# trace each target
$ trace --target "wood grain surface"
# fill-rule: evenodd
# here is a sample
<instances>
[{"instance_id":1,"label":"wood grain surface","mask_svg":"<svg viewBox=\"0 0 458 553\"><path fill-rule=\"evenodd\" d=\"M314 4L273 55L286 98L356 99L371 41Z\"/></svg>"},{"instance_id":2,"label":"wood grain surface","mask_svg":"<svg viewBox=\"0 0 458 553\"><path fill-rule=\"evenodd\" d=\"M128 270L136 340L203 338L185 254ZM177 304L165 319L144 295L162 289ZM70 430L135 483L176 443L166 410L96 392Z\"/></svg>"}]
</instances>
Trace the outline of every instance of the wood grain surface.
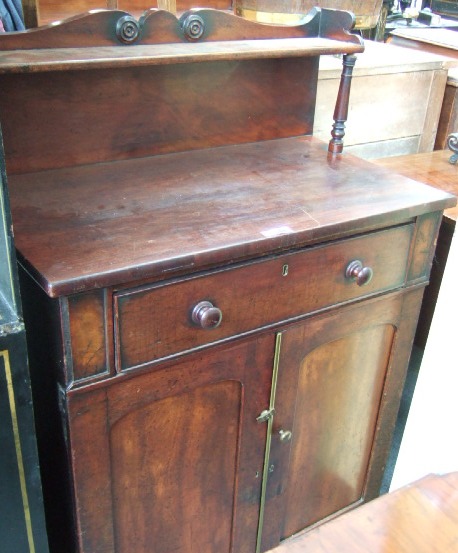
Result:
<instances>
[{"instance_id":1,"label":"wood grain surface","mask_svg":"<svg viewBox=\"0 0 458 553\"><path fill-rule=\"evenodd\" d=\"M137 553L168 553L172 551L184 553L197 549L207 553L254 552L259 511L259 499L266 433L265 426L256 422L256 418L268 402L274 339L272 333L208 352L203 356L188 357L177 363L98 390L80 390L70 394L69 409L71 431L72 464L76 481L75 498L79 521L84 531L79 532L80 552L115 551L130 553L133 546Z\"/></svg>"},{"instance_id":2,"label":"wood grain surface","mask_svg":"<svg viewBox=\"0 0 458 553\"><path fill-rule=\"evenodd\" d=\"M273 553L456 553L458 542L458 472L446 475L430 475L415 483L387 495L383 496L308 533L290 540L270 552Z\"/></svg>"},{"instance_id":3,"label":"wood grain surface","mask_svg":"<svg viewBox=\"0 0 458 553\"><path fill-rule=\"evenodd\" d=\"M263 26L212 10L193 12L180 21L169 13L152 10L138 24L121 11L100 12L45 29L0 38L0 45L15 59L0 79L0 105L17 248L25 271L23 291L32 370L41 405L36 413L42 444L42 466L52 520L50 535L55 551L142 553L252 553L278 544L279 538L377 495L393 431L423 288L427 281L442 209L455 201L454 197L347 155L329 155L325 144L309 136L313 122L319 53L362 51L361 39L348 33L353 16L330 10L315 10L296 28ZM213 343L205 325L191 327L194 301L212 300L200 294L221 294L224 304L221 332ZM373 266L374 276L365 293L344 271L358 253ZM269 453L278 454L279 423L292 430L290 470L279 472ZM201 16L202 40L186 33L188 18ZM280 401L273 420L276 388L296 393L293 401ZM271 517L278 495L288 498L279 517ZM71 498L73 514L67 519L64 507ZM308 45L295 56L296 40ZM170 358L150 363L156 353ZM150 57L135 49L154 48ZM294 43L279 42L271 51L273 37ZM345 89L337 103L347 104ZM51 53L56 64L42 61Z\"/></svg>"},{"instance_id":4,"label":"wood grain surface","mask_svg":"<svg viewBox=\"0 0 458 553\"><path fill-rule=\"evenodd\" d=\"M186 271L194 272L227 260L238 261L260 252L266 254L315 243L342 234L366 231L381 225L392 225L429 211L452 205L456 199L436 189L420 185L351 156L328 158L325 144L310 137L304 137L190 152L28 174L10 176L11 201L17 247L23 260L49 294L56 295L141 279L159 279ZM136 228L135 239L130 231Z\"/></svg>"},{"instance_id":5,"label":"wood grain surface","mask_svg":"<svg viewBox=\"0 0 458 553\"><path fill-rule=\"evenodd\" d=\"M358 238L340 241L323 247L311 248L296 254L279 256L274 259L175 283L119 293L115 298L115 316L120 369L126 369L224 338L298 316L302 313L311 313L352 299L366 297L388 290L402 287L405 283L413 231L413 225L405 225L387 230L368 234ZM209 299L224 313L220 327L204 332L190 321L190 313L198 301ZM345 268L354 259L362 259L373 271L373 277L367 285L358 286L354 280L345 276ZM270 290L275 290L277 307L273 310ZM394 245L388 249L383 246L389 241ZM281 270L287 266L287 276Z\"/></svg>"},{"instance_id":6,"label":"wood grain surface","mask_svg":"<svg viewBox=\"0 0 458 553\"><path fill-rule=\"evenodd\" d=\"M315 103L314 94L318 68L318 56L289 58L212 61L149 67L145 66L78 71L56 71L53 75L53 87L49 89L49 73L5 75L0 79L2 90L0 105L7 171L9 175L77 165L143 157L159 154L294 136L312 133L313 118Z\"/></svg>"},{"instance_id":7,"label":"wood grain surface","mask_svg":"<svg viewBox=\"0 0 458 553\"><path fill-rule=\"evenodd\" d=\"M438 151L415 154L403 156L396 156L387 158L383 158L373 161L378 165L386 168L396 173L419 181L450 193L454 195L458 195L458 164L452 164L448 162L453 152L449 150L438 150ZM445 210L444 217L456 222L458 214L458 209L456 206Z\"/></svg>"}]
</instances>

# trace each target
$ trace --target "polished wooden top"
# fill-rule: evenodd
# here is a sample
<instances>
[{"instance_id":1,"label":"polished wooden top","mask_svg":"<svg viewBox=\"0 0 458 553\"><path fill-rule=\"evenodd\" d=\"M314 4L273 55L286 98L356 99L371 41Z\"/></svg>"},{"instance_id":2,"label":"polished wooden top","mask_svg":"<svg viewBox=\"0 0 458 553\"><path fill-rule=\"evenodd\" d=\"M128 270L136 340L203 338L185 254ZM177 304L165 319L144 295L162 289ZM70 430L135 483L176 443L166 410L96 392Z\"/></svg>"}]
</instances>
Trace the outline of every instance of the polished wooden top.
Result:
<instances>
[{"instance_id":1,"label":"polished wooden top","mask_svg":"<svg viewBox=\"0 0 458 553\"><path fill-rule=\"evenodd\" d=\"M313 9L297 27L263 25L214 10L195 10L178 19L167 11L149 10L139 22L122 12L105 9L46 28L0 37L0 113L17 248L24 264L51 297L105 287L159 280L381 228L412 221L417 216L453 205L451 196L405 179L399 192L399 178L351 156L328 157L325 144L305 136L313 132L319 53L363 51L360 38L349 33L353 16L336 10ZM350 58L336 109L336 120L346 120Z\"/></svg>"},{"instance_id":2,"label":"polished wooden top","mask_svg":"<svg viewBox=\"0 0 458 553\"><path fill-rule=\"evenodd\" d=\"M444 476L430 475L413 484L379 498L337 518L301 536L292 538L270 552L273 553L456 553L458 545L458 471Z\"/></svg>"},{"instance_id":3,"label":"polished wooden top","mask_svg":"<svg viewBox=\"0 0 458 553\"><path fill-rule=\"evenodd\" d=\"M452 164L448 162L453 152L449 150L440 150L438 151L372 160L377 164L401 175L411 178L458 196L458 164ZM444 216L450 220L456 222L458 214L458 207L456 206L446 210Z\"/></svg>"},{"instance_id":4,"label":"polished wooden top","mask_svg":"<svg viewBox=\"0 0 458 553\"><path fill-rule=\"evenodd\" d=\"M349 155L329 156L324 143L312 137L298 137L185 152L9 176L9 180L16 245L22 259L46 291L53 296L144 279L158 279L304 246L347 235L406 222L418 215L453 205L455 198L435 189L392 174L368 162Z\"/></svg>"}]
</instances>

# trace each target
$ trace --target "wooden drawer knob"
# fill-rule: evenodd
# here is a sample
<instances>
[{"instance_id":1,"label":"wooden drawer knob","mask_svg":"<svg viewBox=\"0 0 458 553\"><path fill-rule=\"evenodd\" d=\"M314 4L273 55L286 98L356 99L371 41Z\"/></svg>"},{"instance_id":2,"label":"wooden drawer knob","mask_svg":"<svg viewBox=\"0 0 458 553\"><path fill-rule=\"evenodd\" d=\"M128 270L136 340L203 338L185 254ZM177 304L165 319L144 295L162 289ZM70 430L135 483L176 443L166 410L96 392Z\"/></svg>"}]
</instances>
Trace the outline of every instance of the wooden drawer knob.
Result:
<instances>
[{"instance_id":1,"label":"wooden drawer knob","mask_svg":"<svg viewBox=\"0 0 458 553\"><path fill-rule=\"evenodd\" d=\"M371 280L373 276L373 272L372 268L368 267L364 267L360 260L354 260L349 263L346 269L345 275L347 279L355 280L358 286L362 286L368 284Z\"/></svg>"},{"instance_id":2,"label":"wooden drawer knob","mask_svg":"<svg viewBox=\"0 0 458 553\"><path fill-rule=\"evenodd\" d=\"M218 308L214 306L211 302L207 301L201 301L193 308L192 313L192 320L195 325L200 327L203 329L210 329L217 328L220 324L222 320L222 311Z\"/></svg>"}]
</instances>

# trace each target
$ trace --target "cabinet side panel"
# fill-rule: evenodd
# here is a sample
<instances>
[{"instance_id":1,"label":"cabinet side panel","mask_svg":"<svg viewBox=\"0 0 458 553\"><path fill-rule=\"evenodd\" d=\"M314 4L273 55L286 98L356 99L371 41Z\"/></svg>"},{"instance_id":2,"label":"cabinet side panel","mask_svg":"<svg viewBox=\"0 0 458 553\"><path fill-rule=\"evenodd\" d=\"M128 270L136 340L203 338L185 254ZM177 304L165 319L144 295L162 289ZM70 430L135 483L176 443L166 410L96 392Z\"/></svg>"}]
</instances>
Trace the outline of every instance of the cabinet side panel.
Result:
<instances>
[{"instance_id":1,"label":"cabinet side panel","mask_svg":"<svg viewBox=\"0 0 458 553\"><path fill-rule=\"evenodd\" d=\"M361 499L363 492L386 369L394 333L394 327L390 325L380 325L361 330L332 342L323 344L305 357L300 366L288 488L287 510L283 537L289 536L304 528Z\"/></svg>"},{"instance_id":2,"label":"cabinet side panel","mask_svg":"<svg viewBox=\"0 0 458 553\"><path fill-rule=\"evenodd\" d=\"M429 277L432 262L435 250L435 247L442 217L442 212L434 212L423 215L417 218L416 231L413 247L412 256L408 276L408 280L412 282L419 281L426 281Z\"/></svg>"},{"instance_id":3,"label":"cabinet side panel","mask_svg":"<svg viewBox=\"0 0 458 553\"><path fill-rule=\"evenodd\" d=\"M159 553L201 551L208 553L230 552L232 517L234 502L235 476L241 395L240 382L227 381L206 386L185 394L167 398L130 413L114 426L110 435L112 465L114 512L116 535L116 553L151 553L151 539L155 541L154 552Z\"/></svg>"},{"instance_id":4,"label":"cabinet side panel","mask_svg":"<svg viewBox=\"0 0 458 553\"><path fill-rule=\"evenodd\" d=\"M180 64L154 67L55 72L50 90L48 74L4 75L1 80L0 113L4 134L7 170L11 174L112 160L127 159L165 153L308 134L312 132L315 101L314 84L317 78L317 57Z\"/></svg>"},{"instance_id":5,"label":"cabinet side panel","mask_svg":"<svg viewBox=\"0 0 458 553\"><path fill-rule=\"evenodd\" d=\"M19 275L28 349L36 431L48 538L51 551L63 551L71 553L75 550L72 531L73 521L68 466L66 436L66 421L59 404L59 384L63 385L72 378L65 356L64 332L62 320L62 301L55 299L50 299L19 265Z\"/></svg>"}]
</instances>

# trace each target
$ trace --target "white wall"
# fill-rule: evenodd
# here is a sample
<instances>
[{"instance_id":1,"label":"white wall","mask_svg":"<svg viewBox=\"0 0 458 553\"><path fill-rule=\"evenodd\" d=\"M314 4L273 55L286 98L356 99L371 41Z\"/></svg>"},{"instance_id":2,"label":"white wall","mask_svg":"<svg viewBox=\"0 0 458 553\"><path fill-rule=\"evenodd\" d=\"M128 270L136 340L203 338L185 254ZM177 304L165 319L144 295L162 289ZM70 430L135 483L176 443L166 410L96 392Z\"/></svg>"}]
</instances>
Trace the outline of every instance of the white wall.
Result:
<instances>
[{"instance_id":1,"label":"white wall","mask_svg":"<svg viewBox=\"0 0 458 553\"><path fill-rule=\"evenodd\" d=\"M446 266L442 283L411 406L390 490L398 488L429 473L442 473L458 471L458 232L455 232Z\"/></svg>"}]
</instances>

